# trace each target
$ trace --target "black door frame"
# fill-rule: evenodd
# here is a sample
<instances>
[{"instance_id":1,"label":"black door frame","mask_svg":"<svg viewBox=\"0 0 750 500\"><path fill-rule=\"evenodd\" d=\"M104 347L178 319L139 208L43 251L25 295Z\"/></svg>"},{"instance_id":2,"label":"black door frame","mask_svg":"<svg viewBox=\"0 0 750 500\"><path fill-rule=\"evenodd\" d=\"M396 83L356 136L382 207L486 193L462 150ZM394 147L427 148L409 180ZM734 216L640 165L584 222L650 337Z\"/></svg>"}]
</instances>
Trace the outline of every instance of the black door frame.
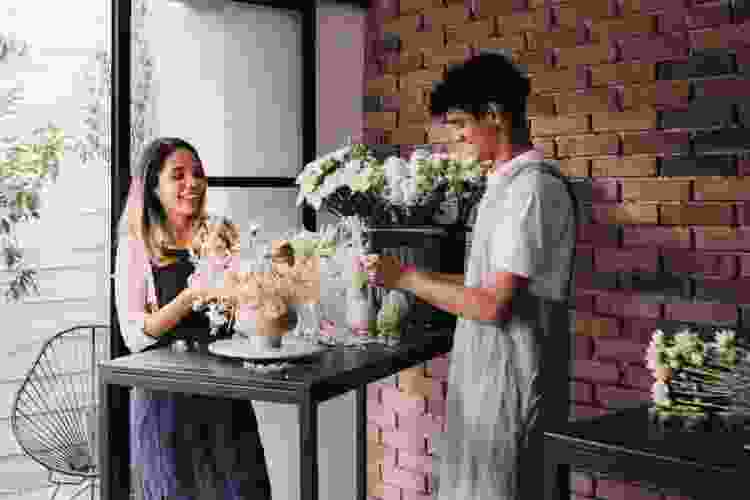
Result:
<instances>
[{"instance_id":1,"label":"black door frame","mask_svg":"<svg viewBox=\"0 0 750 500\"><path fill-rule=\"evenodd\" d=\"M110 276L115 276L117 222L125 203L130 182L131 73L132 33L132 0L111 0L112 95L111 100L111 171L110 257ZM317 41L317 0L231 0L240 3L265 6L295 11L301 14L302 22L301 37L302 49L302 149L303 165L315 159L317 145ZM129 490L129 452L128 433L122 432L110 435L112 449L119 452L112 465L117 484L113 485L113 498L119 498ZM295 179L290 177L208 177L208 187L244 187L248 188L269 187L293 187ZM113 429L127 429L129 424L129 401L127 389L117 389L115 393L110 395L109 420ZM120 332L115 301L115 281L110 279L110 322L111 326L110 353L112 359L129 354ZM305 229L314 230L316 226L316 216L313 208L306 205L302 209L302 222ZM368 8L369 0L333 0L337 3L353 5Z\"/></svg>"}]
</instances>

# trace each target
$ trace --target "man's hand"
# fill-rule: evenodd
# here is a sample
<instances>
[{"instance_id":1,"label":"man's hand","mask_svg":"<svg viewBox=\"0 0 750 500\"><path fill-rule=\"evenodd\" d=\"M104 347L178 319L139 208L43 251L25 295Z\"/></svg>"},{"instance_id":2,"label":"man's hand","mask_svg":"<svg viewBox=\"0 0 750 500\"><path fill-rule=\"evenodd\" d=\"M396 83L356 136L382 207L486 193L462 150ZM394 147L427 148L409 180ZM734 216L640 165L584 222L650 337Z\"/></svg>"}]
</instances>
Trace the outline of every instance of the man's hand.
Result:
<instances>
[{"instance_id":1,"label":"man's hand","mask_svg":"<svg viewBox=\"0 0 750 500\"><path fill-rule=\"evenodd\" d=\"M370 277L370 283L380 285L388 289L394 289L403 288L402 281L403 277L400 260L394 256L382 256L373 254L365 256L365 270Z\"/></svg>"}]
</instances>

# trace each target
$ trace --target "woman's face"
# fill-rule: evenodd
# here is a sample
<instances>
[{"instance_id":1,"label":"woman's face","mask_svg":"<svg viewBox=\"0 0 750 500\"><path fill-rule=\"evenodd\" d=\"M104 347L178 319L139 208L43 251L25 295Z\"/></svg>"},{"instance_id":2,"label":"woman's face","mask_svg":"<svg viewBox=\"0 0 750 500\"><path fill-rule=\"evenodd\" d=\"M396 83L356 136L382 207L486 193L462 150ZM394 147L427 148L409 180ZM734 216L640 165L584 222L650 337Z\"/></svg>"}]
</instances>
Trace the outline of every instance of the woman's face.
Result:
<instances>
[{"instance_id":1,"label":"woman's face","mask_svg":"<svg viewBox=\"0 0 750 500\"><path fill-rule=\"evenodd\" d=\"M178 149L166 158L164 165L159 175L159 183L157 189L158 195L163 207L170 217L185 217L195 215L199 211L206 192L207 182L202 166L196 160L190 151L185 149Z\"/></svg>"}]
</instances>

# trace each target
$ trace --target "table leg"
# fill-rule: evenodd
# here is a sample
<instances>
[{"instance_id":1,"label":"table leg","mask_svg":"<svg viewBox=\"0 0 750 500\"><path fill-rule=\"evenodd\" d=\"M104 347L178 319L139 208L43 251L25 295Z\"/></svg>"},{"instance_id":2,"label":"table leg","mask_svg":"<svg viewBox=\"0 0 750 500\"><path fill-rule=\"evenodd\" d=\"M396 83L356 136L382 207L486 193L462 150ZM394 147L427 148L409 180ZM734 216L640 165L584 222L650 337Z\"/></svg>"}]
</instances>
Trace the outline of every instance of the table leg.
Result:
<instances>
[{"instance_id":1,"label":"table leg","mask_svg":"<svg viewBox=\"0 0 750 500\"><path fill-rule=\"evenodd\" d=\"M101 500L108 500L112 497L111 492L111 469L109 449L109 434L110 400L109 385L100 379L99 388L99 406L97 435L98 441L98 462Z\"/></svg>"},{"instance_id":2,"label":"table leg","mask_svg":"<svg viewBox=\"0 0 750 500\"><path fill-rule=\"evenodd\" d=\"M545 457L544 474L544 486L545 490L544 495L544 500L569 500L571 495L570 488L570 473L571 469L568 464L560 463L556 461L552 454L548 453Z\"/></svg>"},{"instance_id":3,"label":"table leg","mask_svg":"<svg viewBox=\"0 0 750 500\"><path fill-rule=\"evenodd\" d=\"M128 392L126 387L100 382L99 387L99 406L97 435L98 443L98 461L100 490L101 500L129 500L130 493L129 446L129 419Z\"/></svg>"},{"instance_id":4,"label":"table leg","mask_svg":"<svg viewBox=\"0 0 750 500\"><path fill-rule=\"evenodd\" d=\"M366 500L367 496L367 386L361 386L356 389L356 415L355 419L356 431L356 498L358 500Z\"/></svg>"},{"instance_id":5,"label":"table leg","mask_svg":"<svg viewBox=\"0 0 750 500\"><path fill-rule=\"evenodd\" d=\"M319 495L318 442L318 404L307 397L299 406L300 448L300 487L301 489L300 500L318 500Z\"/></svg>"}]
</instances>

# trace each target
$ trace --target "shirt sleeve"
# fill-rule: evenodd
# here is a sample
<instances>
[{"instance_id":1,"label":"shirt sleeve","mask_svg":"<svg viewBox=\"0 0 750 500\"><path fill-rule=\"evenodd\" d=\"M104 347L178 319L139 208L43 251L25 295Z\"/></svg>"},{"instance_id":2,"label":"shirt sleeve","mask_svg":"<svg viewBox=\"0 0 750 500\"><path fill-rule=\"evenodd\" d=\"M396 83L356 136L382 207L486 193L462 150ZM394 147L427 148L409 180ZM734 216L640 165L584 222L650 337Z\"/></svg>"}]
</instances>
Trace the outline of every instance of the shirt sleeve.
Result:
<instances>
[{"instance_id":1,"label":"shirt sleeve","mask_svg":"<svg viewBox=\"0 0 750 500\"><path fill-rule=\"evenodd\" d=\"M509 191L500 207L503 212L497 214L498 222L491 237L491 264L496 271L505 271L528 278L534 278L547 270L547 255L558 245L565 229L571 208L566 189L559 179L535 171L512 182L508 187Z\"/></svg>"},{"instance_id":2,"label":"shirt sleeve","mask_svg":"<svg viewBox=\"0 0 750 500\"><path fill-rule=\"evenodd\" d=\"M156 307L153 289L149 279L150 269L148 265L148 258L143 243L126 237L119 243L116 256L115 291L115 298L120 330L125 343L131 352L139 352L158 341L157 339L146 334L144 330L147 307L152 309Z\"/></svg>"}]
</instances>

